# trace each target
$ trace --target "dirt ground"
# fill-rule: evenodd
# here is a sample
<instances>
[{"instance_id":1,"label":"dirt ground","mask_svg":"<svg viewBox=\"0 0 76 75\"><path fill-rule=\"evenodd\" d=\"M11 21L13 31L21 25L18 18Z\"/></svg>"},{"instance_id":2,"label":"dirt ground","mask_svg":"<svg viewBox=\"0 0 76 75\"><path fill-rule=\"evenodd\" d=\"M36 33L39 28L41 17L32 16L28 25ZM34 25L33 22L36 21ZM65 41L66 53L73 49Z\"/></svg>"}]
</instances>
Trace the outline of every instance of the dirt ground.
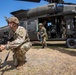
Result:
<instances>
[{"instance_id":1,"label":"dirt ground","mask_svg":"<svg viewBox=\"0 0 76 75\"><path fill-rule=\"evenodd\" d=\"M0 68L0 75L76 75L76 49L74 49L66 48L66 47L64 43L66 42L58 42L54 41L56 42L48 42L48 48L46 49L41 49L41 45L36 43L35 41L32 47L26 54L26 58L27 62L23 65L22 69L18 70L13 66L13 61L12 57L13 53L11 52L7 61L5 67L4 66L1 70ZM4 50L6 51L4 51L0 53L0 57L3 61L4 60L8 52L9 51Z\"/></svg>"}]
</instances>

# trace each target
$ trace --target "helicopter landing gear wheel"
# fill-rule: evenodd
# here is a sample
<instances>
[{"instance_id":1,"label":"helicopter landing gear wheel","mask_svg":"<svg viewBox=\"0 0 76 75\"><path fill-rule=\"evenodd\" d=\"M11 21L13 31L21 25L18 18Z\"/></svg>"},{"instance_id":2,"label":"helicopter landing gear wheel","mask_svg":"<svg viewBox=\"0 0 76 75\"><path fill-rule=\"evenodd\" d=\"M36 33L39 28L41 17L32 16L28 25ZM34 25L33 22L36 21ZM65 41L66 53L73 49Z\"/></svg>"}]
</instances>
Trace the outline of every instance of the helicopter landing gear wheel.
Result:
<instances>
[{"instance_id":1,"label":"helicopter landing gear wheel","mask_svg":"<svg viewBox=\"0 0 76 75\"><path fill-rule=\"evenodd\" d=\"M67 39L66 42L66 46L69 48L76 48L76 39L70 38L71 39Z\"/></svg>"}]
</instances>

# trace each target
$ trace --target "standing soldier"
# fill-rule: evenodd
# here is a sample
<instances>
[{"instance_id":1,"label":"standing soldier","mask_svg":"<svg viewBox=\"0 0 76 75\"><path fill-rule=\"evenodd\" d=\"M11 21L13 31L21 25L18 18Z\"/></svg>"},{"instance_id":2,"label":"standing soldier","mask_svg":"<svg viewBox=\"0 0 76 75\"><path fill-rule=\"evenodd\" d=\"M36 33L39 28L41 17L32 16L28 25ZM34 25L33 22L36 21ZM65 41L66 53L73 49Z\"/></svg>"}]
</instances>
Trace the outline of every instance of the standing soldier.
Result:
<instances>
[{"instance_id":1,"label":"standing soldier","mask_svg":"<svg viewBox=\"0 0 76 75\"><path fill-rule=\"evenodd\" d=\"M62 38L66 38L66 25L64 19L63 21L63 17L61 23L62 29L61 27Z\"/></svg>"},{"instance_id":2,"label":"standing soldier","mask_svg":"<svg viewBox=\"0 0 76 75\"><path fill-rule=\"evenodd\" d=\"M48 47L47 46L46 41L47 35L46 30L42 23L39 23L39 27L38 32L40 42L41 40L42 48Z\"/></svg>"},{"instance_id":3,"label":"standing soldier","mask_svg":"<svg viewBox=\"0 0 76 75\"><path fill-rule=\"evenodd\" d=\"M14 36L14 40L13 41L6 44L7 45L2 45L0 46L0 50L3 51L4 49L8 49L6 50L11 49L13 51L14 55L13 56L13 60L14 66L16 66L19 70L20 68L23 64L24 64L26 59L25 55L28 50L30 49L31 45L27 32L24 27L20 26L17 25L19 25L19 21L16 17L12 16L12 17L6 19L7 22L12 31L13 31L14 35L13 38Z\"/></svg>"}]
</instances>

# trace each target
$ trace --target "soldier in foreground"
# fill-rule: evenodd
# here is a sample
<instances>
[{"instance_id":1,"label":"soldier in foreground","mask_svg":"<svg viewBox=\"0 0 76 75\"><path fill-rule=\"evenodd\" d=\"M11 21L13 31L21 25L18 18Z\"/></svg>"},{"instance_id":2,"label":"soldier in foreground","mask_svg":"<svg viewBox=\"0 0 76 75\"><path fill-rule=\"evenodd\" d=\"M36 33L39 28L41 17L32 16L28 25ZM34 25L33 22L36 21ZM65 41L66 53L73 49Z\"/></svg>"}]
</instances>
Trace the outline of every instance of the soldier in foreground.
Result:
<instances>
[{"instance_id":1,"label":"soldier in foreground","mask_svg":"<svg viewBox=\"0 0 76 75\"><path fill-rule=\"evenodd\" d=\"M2 51L6 49L9 50L7 49L11 49L12 50L14 54L13 55L13 62L15 67L16 65L17 69L21 69L19 68L25 63L26 59L25 55L26 53L30 48L32 46L29 39L28 34L24 27L20 26L17 25L19 25L19 21L16 17L12 16L12 17L6 19L7 22L12 31L13 31L14 35L13 38L14 36L14 40L11 42L9 42L5 45L1 45L0 48L1 52Z\"/></svg>"},{"instance_id":2,"label":"soldier in foreground","mask_svg":"<svg viewBox=\"0 0 76 75\"><path fill-rule=\"evenodd\" d=\"M42 45L42 48L46 48L47 46L46 40L47 36L46 30L42 23L39 23L39 27L38 32L39 39Z\"/></svg>"}]
</instances>

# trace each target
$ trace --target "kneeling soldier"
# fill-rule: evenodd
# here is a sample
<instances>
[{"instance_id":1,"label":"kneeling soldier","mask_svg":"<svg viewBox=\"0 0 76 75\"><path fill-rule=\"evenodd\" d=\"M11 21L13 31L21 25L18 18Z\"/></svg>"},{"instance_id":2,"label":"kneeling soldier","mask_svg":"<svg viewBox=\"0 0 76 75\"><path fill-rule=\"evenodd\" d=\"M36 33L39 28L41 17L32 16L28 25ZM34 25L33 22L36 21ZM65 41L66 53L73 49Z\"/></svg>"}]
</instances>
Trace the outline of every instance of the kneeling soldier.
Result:
<instances>
[{"instance_id":1,"label":"kneeling soldier","mask_svg":"<svg viewBox=\"0 0 76 75\"><path fill-rule=\"evenodd\" d=\"M21 26L19 26L19 21L16 17L12 16L12 17L6 19L7 22L9 27L10 27L14 34L13 38L14 36L14 40L13 41L8 43L5 45L1 45L0 49L1 49L2 52L4 49L8 49L6 50L11 49L12 50L14 54L13 55L13 61L15 66L19 68L22 67L20 66L24 64L26 59L25 55L26 53L30 48L32 46L29 39L28 34L25 28Z\"/></svg>"}]
</instances>

